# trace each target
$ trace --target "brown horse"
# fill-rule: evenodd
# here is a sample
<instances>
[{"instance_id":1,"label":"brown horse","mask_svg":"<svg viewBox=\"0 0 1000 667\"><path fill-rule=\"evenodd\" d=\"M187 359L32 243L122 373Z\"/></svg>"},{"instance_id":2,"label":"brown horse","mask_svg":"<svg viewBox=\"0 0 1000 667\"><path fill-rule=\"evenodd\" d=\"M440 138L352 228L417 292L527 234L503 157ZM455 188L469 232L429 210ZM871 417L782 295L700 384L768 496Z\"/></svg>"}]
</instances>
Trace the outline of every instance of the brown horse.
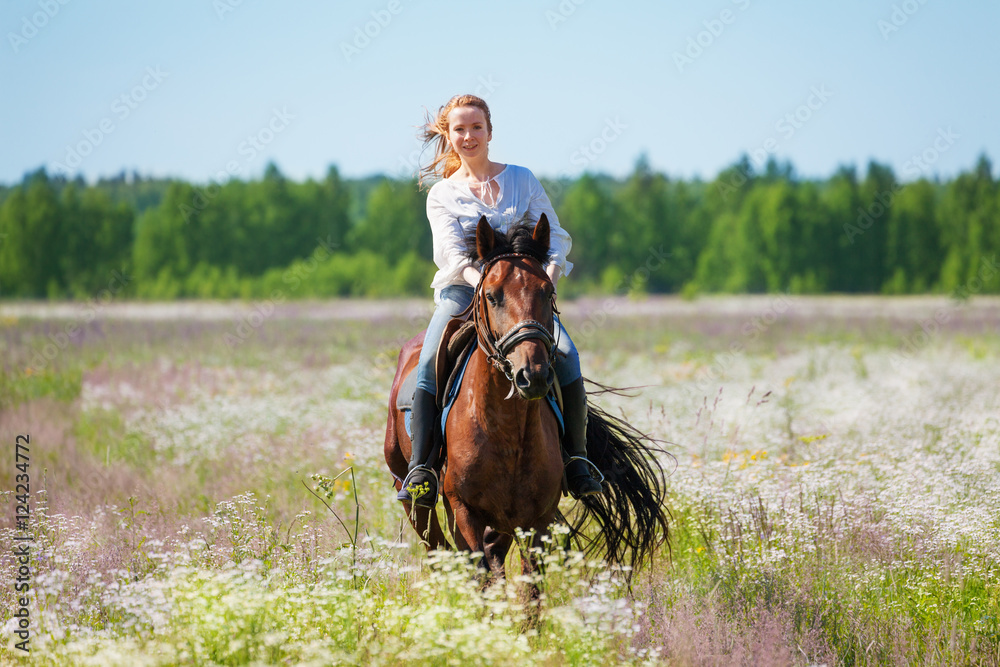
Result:
<instances>
[{"instance_id":1,"label":"brown horse","mask_svg":"<svg viewBox=\"0 0 1000 667\"><path fill-rule=\"evenodd\" d=\"M549 225L544 214L533 228L519 225L507 235L494 231L484 217L478 222L473 257L483 262L482 275L471 308L479 342L470 359L445 429L446 456L441 485L449 526L458 549L484 553L480 564L497 577L504 577L504 561L519 529L533 536L527 547L538 547L553 521L565 520L558 508L562 491L563 459L557 418L544 398L553 383L554 287L543 269L549 249ZM605 493L581 499L570 533L612 562L638 565L667 537L667 515L663 503L663 472L642 435L590 405L588 427L588 456L605 476ZM399 489L406 471L411 445L395 402L402 381L416 366L423 338L421 333L402 348L390 395L384 456ZM407 515L429 549L450 547L434 511L404 503ZM528 574L535 566L532 548L522 551L522 569ZM597 523L596 536L588 525Z\"/></svg>"}]
</instances>

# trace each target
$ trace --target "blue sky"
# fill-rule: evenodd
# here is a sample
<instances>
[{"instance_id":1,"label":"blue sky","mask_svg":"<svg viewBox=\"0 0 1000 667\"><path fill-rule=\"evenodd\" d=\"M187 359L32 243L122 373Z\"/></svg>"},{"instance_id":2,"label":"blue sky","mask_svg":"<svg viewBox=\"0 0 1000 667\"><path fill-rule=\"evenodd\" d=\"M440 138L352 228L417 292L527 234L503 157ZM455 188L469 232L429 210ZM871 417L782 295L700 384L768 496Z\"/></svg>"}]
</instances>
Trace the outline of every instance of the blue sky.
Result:
<instances>
[{"instance_id":1,"label":"blue sky","mask_svg":"<svg viewBox=\"0 0 1000 667\"><path fill-rule=\"evenodd\" d=\"M425 107L435 109L456 92L479 92L491 105L495 128L490 157L530 167L538 176L575 176L586 170L624 176L644 152L654 168L674 176L710 178L745 152L791 160L800 175L826 177L841 164L864 166L873 158L891 165L905 181L920 174L950 176L973 165L980 152L1000 160L1000 39L1000 4L992 0L847 0L822 2L742 0L613 3L602 0L513 1L502 3L411 0L266 2L262 0L179 0L172 2L5 0L0 7L0 72L4 101L0 108L0 182L12 183L40 165L59 173L65 166L91 180L126 169L199 181L229 176L257 177L271 159L291 178L321 177L332 163L346 176L412 173L420 147L415 137Z\"/></svg>"}]
</instances>

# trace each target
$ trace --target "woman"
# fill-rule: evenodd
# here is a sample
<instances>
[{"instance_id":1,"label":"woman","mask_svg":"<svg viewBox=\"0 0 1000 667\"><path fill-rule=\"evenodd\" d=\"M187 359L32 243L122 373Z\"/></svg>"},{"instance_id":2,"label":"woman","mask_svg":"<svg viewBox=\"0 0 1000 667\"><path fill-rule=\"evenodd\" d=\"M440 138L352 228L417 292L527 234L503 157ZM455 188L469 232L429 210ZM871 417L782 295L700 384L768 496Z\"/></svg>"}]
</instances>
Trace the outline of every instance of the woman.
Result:
<instances>
[{"instance_id":1,"label":"woman","mask_svg":"<svg viewBox=\"0 0 1000 667\"><path fill-rule=\"evenodd\" d=\"M481 274L467 257L466 239L484 214L494 228L503 231L524 217L536 220L545 213L551 226L550 260L545 269L554 286L573 266L566 258L572 240L562 228L542 186L527 168L490 161L487 150L493 133L490 112L484 100L471 94L453 97L423 129L424 145L435 144L435 159L421 171L421 185L429 178L441 177L428 193L427 214L433 233L433 258L439 269L432 282L436 306L426 332L417 369L417 384L412 407L412 452L407 475L397 499L411 502L410 485L427 490L413 501L418 505L433 508L437 498L437 480L432 459L434 423L437 418L436 401L435 353L447 322L468 307ZM576 349L557 317L559 353L554 364L562 389L566 430L563 445L570 461L565 468L570 491L575 498L601 493L601 484L590 475L591 464L586 458L587 402Z\"/></svg>"}]
</instances>

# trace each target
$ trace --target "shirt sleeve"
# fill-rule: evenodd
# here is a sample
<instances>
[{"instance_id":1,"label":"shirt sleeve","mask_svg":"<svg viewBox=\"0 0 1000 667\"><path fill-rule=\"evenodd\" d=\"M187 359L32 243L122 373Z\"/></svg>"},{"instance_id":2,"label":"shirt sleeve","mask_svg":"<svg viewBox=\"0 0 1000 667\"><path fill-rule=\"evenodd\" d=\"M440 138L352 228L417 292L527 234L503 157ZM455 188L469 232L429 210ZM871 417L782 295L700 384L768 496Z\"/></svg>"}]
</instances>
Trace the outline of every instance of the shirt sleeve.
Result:
<instances>
[{"instance_id":1,"label":"shirt sleeve","mask_svg":"<svg viewBox=\"0 0 1000 667\"><path fill-rule=\"evenodd\" d=\"M569 234L562 228L552 205L543 187L536 177L529 170L528 174L530 199L527 212L531 219L536 220L544 213L550 225L550 236L549 263L557 265L560 269L562 275L569 275L574 265L567 258L572 246L572 240Z\"/></svg>"},{"instance_id":2,"label":"shirt sleeve","mask_svg":"<svg viewBox=\"0 0 1000 667\"><path fill-rule=\"evenodd\" d=\"M473 264L466 255L467 251L464 230L456 214L447 207L447 194L436 188L432 188L427 197L427 216L431 227L433 243L433 259L439 270L431 287L438 287L463 281L462 271Z\"/></svg>"}]
</instances>

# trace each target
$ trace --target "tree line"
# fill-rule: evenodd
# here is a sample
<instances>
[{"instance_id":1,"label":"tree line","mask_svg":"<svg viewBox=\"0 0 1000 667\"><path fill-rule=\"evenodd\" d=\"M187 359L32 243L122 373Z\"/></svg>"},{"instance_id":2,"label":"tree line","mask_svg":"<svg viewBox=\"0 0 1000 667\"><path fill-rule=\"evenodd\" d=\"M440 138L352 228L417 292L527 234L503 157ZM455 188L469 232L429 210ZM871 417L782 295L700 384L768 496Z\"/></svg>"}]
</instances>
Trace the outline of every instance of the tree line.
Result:
<instances>
[{"instance_id":1,"label":"tree line","mask_svg":"<svg viewBox=\"0 0 1000 667\"><path fill-rule=\"evenodd\" d=\"M790 164L772 160L760 167L745 156L710 181L676 179L652 170L642 156L624 179L588 173L574 179L542 180L562 223L573 237L574 274L561 287L564 294L640 292L697 294L702 292L885 293L889 294L950 293L960 296L1000 292L1000 189L987 156L950 180L923 178L903 183L888 166L872 161L862 175L854 166L842 167L826 180L798 178ZM88 298L116 283L121 296L144 299L375 296L426 294L434 269L424 193L413 180L385 178L344 179L333 166L322 180L290 181L271 163L259 180L201 184L123 174L91 184L38 171L27 175L20 184L0 188L0 298Z\"/></svg>"}]
</instances>

